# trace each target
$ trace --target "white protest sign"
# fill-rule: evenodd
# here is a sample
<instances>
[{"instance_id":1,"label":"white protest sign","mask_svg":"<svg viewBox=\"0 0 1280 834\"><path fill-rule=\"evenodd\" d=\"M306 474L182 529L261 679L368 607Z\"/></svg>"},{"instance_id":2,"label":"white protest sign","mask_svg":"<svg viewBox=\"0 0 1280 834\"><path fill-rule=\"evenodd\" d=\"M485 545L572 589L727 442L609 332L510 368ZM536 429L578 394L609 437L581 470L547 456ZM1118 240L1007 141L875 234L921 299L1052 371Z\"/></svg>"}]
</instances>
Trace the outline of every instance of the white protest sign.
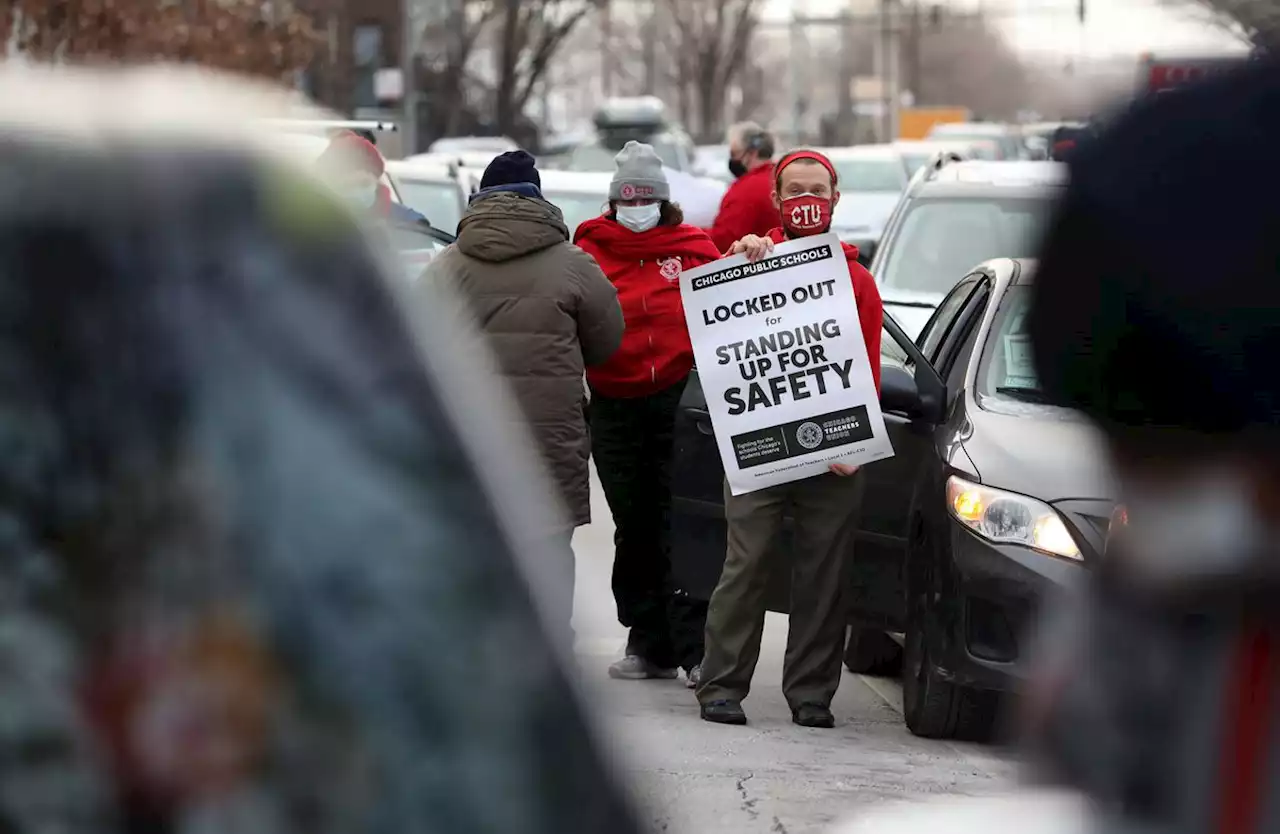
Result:
<instances>
[{"instance_id":1,"label":"white protest sign","mask_svg":"<svg viewBox=\"0 0 1280 834\"><path fill-rule=\"evenodd\" d=\"M833 462L860 465L892 456L860 325L846 259L837 235L825 234L779 244L771 255L751 264L741 254L681 273L681 292L698 371L731 492L736 495L825 473Z\"/></svg>"}]
</instances>

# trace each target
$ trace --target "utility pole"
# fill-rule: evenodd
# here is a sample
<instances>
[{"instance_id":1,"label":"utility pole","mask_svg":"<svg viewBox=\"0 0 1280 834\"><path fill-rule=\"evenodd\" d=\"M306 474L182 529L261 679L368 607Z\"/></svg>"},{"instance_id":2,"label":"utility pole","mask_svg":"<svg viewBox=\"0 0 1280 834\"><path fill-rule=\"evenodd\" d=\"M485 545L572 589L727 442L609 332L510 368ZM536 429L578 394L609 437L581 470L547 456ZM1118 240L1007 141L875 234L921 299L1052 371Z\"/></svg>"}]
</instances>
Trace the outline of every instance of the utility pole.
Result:
<instances>
[{"instance_id":1,"label":"utility pole","mask_svg":"<svg viewBox=\"0 0 1280 834\"><path fill-rule=\"evenodd\" d=\"M840 84L838 92L838 112L836 122L838 144L849 144L853 142L854 112L853 86L855 74L852 26L853 28L852 14L846 9L840 16L839 32L841 61L840 72Z\"/></svg>"},{"instance_id":2,"label":"utility pole","mask_svg":"<svg viewBox=\"0 0 1280 834\"><path fill-rule=\"evenodd\" d=\"M656 56L658 27L658 0L649 0L647 16L644 31L643 55L644 67L644 89L642 93L646 95L657 95L657 60Z\"/></svg>"},{"instance_id":3,"label":"utility pole","mask_svg":"<svg viewBox=\"0 0 1280 834\"><path fill-rule=\"evenodd\" d=\"M401 0L402 24L402 39L400 61L402 80L402 107L403 153L405 157L418 153L418 93L416 81L416 59L421 31L421 26L417 0Z\"/></svg>"},{"instance_id":4,"label":"utility pole","mask_svg":"<svg viewBox=\"0 0 1280 834\"><path fill-rule=\"evenodd\" d=\"M612 0L605 0L601 10L601 37L600 50L602 97L607 98L613 96L613 57L610 53L612 45Z\"/></svg>"}]
</instances>

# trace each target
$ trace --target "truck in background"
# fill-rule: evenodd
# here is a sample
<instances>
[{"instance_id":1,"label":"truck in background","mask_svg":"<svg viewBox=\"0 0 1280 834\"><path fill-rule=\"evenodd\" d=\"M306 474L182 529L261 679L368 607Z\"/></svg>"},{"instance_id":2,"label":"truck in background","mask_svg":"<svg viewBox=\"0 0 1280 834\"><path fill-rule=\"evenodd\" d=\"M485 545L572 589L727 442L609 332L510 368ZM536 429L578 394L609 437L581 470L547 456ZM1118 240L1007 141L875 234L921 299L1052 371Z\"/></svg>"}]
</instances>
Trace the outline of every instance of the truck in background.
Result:
<instances>
[{"instance_id":1,"label":"truck in background","mask_svg":"<svg viewBox=\"0 0 1280 834\"><path fill-rule=\"evenodd\" d=\"M930 132L935 125L946 123L963 123L971 121L972 115L968 109L963 107L927 106L923 107L901 107L898 116L898 140L922 140L929 136Z\"/></svg>"}]
</instances>

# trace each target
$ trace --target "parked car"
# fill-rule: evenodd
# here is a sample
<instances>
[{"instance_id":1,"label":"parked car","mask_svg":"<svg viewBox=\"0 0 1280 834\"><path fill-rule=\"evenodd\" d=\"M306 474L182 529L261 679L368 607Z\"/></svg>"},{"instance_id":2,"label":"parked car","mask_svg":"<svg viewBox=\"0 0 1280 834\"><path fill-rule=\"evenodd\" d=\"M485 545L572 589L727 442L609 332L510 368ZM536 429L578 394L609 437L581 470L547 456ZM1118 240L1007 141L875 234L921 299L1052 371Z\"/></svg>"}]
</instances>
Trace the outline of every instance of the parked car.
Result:
<instances>
[{"instance_id":1,"label":"parked car","mask_svg":"<svg viewBox=\"0 0 1280 834\"><path fill-rule=\"evenodd\" d=\"M916 172L943 153L950 153L962 159L974 158L974 147L972 143L958 140L954 141L940 140L898 140L893 144L902 157L903 164L908 178L914 176Z\"/></svg>"},{"instance_id":2,"label":"parked car","mask_svg":"<svg viewBox=\"0 0 1280 834\"><path fill-rule=\"evenodd\" d=\"M267 123L268 130L259 137L266 151L290 157L293 161L308 165L315 163L328 146L334 133L348 130L376 138L377 132L383 129L384 123L379 122L328 120L277 120ZM385 174L380 181L388 188L393 202L404 203L402 197L390 177Z\"/></svg>"},{"instance_id":3,"label":"parked car","mask_svg":"<svg viewBox=\"0 0 1280 834\"><path fill-rule=\"evenodd\" d=\"M915 175L888 223L871 265L887 310L892 313L910 335L914 338L958 277L978 263L995 257L1025 257L1034 255L1056 201L1066 183L1066 166L1051 162L1000 162L964 161L944 155Z\"/></svg>"},{"instance_id":4,"label":"parked car","mask_svg":"<svg viewBox=\"0 0 1280 834\"><path fill-rule=\"evenodd\" d=\"M461 174L458 166L414 158L409 160L387 161L387 171L405 204L426 217L431 225L452 235L456 234L458 222L465 208L469 194L469 180Z\"/></svg>"},{"instance_id":5,"label":"parked car","mask_svg":"<svg viewBox=\"0 0 1280 834\"><path fill-rule=\"evenodd\" d=\"M884 144L820 149L836 167L841 198L833 213L832 228L844 241L858 246L863 264L869 264L888 220L908 183L908 178L901 153L893 145Z\"/></svg>"},{"instance_id":6,"label":"parked car","mask_svg":"<svg viewBox=\"0 0 1280 834\"><path fill-rule=\"evenodd\" d=\"M669 119L663 102L652 95L632 98L615 98L606 100L593 117L597 135L592 140L579 145L566 155L563 164L566 169L575 171L612 173L615 169L614 157L630 139L651 145L666 167L683 172L693 172L695 149L692 140L682 128Z\"/></svg>"},{"instance_id":7,"label":"parked car","mask_svg":"<svg viewBox=\"0 0 1280 834\"><path fill-rule=\"evenodd\" d=\"M937 123L931 129L927 138L945 140L986 140L993 141L998 145L999 153L998 159L1010 161L1025 159L1025 149L1018 129L1011 125L993 122L959 122L955 123Z\"/></svg>"},{"instance_id":8,"label":"parked car","mask_svg":"<svg viewBox=\"0 0 1280 834\"><path fill-rule=\"evenodd\" d=\"M1000 693L1014 689L1024 676L1023 630L1042 595L1052 588L1068 587L1102 551L1112 508L1112 487L1098 435L1081 414L1045 404L1029 360L1024 325L1034 264L1025 260L999 259L967 269L914 342L888 314L883 332L881 402L895 457L864 466L865 494L856 518L846 591L853 625L845 656L846 667L857 673L889 672L902 665L905 723L917 736L981 738L993 728ZM696 596L710 596L722 566L725 550L722 467L696 368L683 396L676 427L673 516L677 582ZM766 592L772 611L788 610L792 537L787 532L778 543L776 567Z\"/></svg>"},{"instance_id":9,"label":"parked car","mask_svg":"<svg viewBox=\"0 0 1280 834\"><path fill-rule=\"evenodd\" d=\"M545 199L560 208L571 236L582 222L600 215L604 210L608 201L608 192L612 177L612 173L545 170L540 173L542 184L541 189Z\"/></svg>"},{"instance_id":10,"label":"parked car","mask_svg":"<svg viewBox=\"0 0 1280 834\"><path fill-rule=\"evenodd\" d=\"M428 148L428 152L434 154L464 154L471 153L486 154L491 158L505 152L519 150L520 145L508 137L498 136L466 136L464 137L446 137L435 140Z\"/></svg>"},{"instance_id":11,"label":"parked car","mask_svg":"<svg viewBox=\"0 0 1280 834\"><path fill-rule=\"evenodd\" d=\"M389 232L392 246L400 261L404 276L410 280L418 278L431 260L455 240L454 235L436 228L420 224L390 223L386 225Z\"/></svg>"}]
</instances>

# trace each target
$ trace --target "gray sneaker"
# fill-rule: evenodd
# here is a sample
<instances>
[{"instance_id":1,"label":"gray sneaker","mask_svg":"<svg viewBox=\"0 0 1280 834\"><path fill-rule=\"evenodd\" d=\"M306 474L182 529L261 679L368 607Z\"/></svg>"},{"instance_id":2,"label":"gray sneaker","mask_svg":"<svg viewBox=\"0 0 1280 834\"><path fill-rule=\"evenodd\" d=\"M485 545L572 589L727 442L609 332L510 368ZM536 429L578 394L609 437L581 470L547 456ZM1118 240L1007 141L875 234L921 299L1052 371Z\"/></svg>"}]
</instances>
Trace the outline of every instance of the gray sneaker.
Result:
<instances>
[{"instance_id":1,"label":"gray sneaker","mask_svg":"<svg viewBox=\"0 0 1280 834\"><path fill-rule=\"evenodd\" d=\"M677 670L673 668L660 668L653 665L643 658L635 655L629 655L609 666L608 673L611 678L626 680L663 679L673 679L677 677Z\"/></svg>"},{"instance_id":2,"label":"gray sneaker","mask_svg":"<svg viewBox=\"0 0 1280 834\"><path fill-rule=\"evenodd\" d=\"M700 663L688 670L686 674L686 686L690 689L696 689L700 683L702 675Z\"/></svg>"}]
</instances>

